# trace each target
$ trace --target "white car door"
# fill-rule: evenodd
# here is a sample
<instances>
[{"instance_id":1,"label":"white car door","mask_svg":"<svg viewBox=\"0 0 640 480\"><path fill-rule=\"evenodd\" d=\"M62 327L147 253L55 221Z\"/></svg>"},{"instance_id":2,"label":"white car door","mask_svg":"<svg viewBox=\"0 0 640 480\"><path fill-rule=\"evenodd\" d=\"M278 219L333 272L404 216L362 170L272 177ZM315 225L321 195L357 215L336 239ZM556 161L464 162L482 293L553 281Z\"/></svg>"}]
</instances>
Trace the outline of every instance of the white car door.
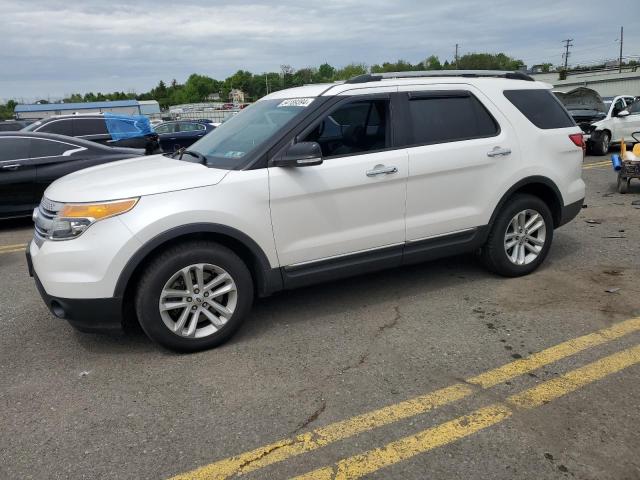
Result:
<instances>
[{"instance_id":1,"label":"white car door","mask_svg":"<svg viewBox=\"0 0 640 480\"><path fill-rule=\"evenodd\" d=\"M280 266L293 266L382 249L386 247L401 247L405 239L405 201L408 160L406 148L395 149L392 143L390 94L346 99L326 115L314 122L296 140L319 142L323 152L323 164L305 167L269 167L271 217Z\"/></svg>"},{"instance_id":2,"label":"white car door","mask_svg":"<svg viewBox=\"0 0 640 480\"><path fill-rule=\"evenodd\" d=\"M631 129L629 126L628 118L624 116L619 118L618 113L626 109L626 105L623 99L620 97L615 100L610 109L610 118L608 121L611 131L611 142L618 143L623 138L629 138Z\"/></svg>"},{"instance_id":3,"label":"white car door","mask_svg":"<svg viewBox=\"0 0 640 480\"><path fill-rule=\"evenodd\" d=\"M508 120L485 95L471 85L457 85L408 86L398 89L407 93L409 128L409 176L407 188L407 242L418 242L445 235L461 233L487 224L494 208L496 192L492 185L499 186L509 184L511 176L520 157L516 135Z\"/></svg>"},{"instance_id":4,"label":"white car door","mask_svg":"<svg viewBox=\"0 0 640 480\"><path fill-rule=\"evenodd\" d=\"M629 102L626 108L630 115L624 118L625 130L625 141L633 142L637 142L640 138L640 101L633 102ZM639 133L633 137L633 134L637 132Z\"/></svg>"}]
</instances>

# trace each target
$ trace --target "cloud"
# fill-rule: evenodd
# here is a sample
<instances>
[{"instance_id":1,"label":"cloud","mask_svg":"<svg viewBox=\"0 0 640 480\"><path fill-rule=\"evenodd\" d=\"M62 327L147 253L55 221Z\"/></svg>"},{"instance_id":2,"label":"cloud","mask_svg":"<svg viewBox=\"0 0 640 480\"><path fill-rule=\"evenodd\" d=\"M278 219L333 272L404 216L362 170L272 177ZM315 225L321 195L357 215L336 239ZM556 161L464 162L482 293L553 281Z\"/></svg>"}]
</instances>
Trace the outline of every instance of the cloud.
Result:
<instances>
[{"instance_id":1,"label":"cloud","mask_svg":"<svg viewBox=\"0 0 640 480\"><path fill-rule=\"evenodd\" d=\"M618 26L602 20L602 3L583 0L577 9L574 2L543 0L525 3L503 0L461 0L454 2L409 0L385 1L325 0L321 2L282 0L276 4L254 0L223 1L189 0L179 2L163 0L69 2L57 0L0 0L3 22L3 48L0 54L0 97L57 97L74 92L125 90L146 91L161 79L182 81L194 71L222 79L240 68L256 72L277 70L282 63L298 68L317 65L325 61L338 66L354 61L370 64L403 59L416 62L432 54L451 59L455 43L460 43L462 53L476 51L503 52L521 59L530 64L546 61L560 64L563 38L574 38L574 57L575 62L615 57ZM639 35L629 24L625 42L628 53L639 54ZM621 0L617 11L637 11L636 0Z\"/></svg>"}]
</instances>

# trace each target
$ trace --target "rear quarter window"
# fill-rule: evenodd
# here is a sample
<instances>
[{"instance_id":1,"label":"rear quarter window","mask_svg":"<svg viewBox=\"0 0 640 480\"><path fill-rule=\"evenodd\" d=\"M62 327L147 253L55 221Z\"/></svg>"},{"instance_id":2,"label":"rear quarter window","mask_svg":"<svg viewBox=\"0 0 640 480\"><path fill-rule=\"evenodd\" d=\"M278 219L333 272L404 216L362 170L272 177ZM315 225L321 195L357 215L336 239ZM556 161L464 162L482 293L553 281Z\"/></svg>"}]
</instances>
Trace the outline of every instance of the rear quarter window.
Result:
<instances>
[{"instance_id":1,"label":"rear quarter window","mask_svg":"<svg viewBox=\"0 0 640 480\"><path fill-rule=\"evenodd\" d=\"M575 126L575 123L557 98L553 95L551 91L544 89L528 89L524 90L505 90L504 95L527 119L537 127L541 129L548 129L563 128Z\"/></svg>"}]
</instances>

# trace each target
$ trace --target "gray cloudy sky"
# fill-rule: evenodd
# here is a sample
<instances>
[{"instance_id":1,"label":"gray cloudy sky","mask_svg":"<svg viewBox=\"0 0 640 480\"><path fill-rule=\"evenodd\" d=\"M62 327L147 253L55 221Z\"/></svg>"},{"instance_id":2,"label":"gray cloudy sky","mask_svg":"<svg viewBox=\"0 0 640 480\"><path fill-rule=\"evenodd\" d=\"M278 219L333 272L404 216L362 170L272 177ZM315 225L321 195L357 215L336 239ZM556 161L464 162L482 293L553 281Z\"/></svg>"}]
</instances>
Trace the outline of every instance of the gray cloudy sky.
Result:
<instances>
[{"instance_id":1,"label":"gray cloudy sky","mask_svg":"<svg viewBox=\"0 0 640 480\"><path fill-rule=\"evenodd\" d=\"M625 55L640 55L640 28L636 26L640 13L640 0L591 1L515 0L402 0L388 1L324 0L320 1L284 0L274 3L251 0L220 1L208 0L107 0L0 0L3 47L0 51L0 98L55 98L75 92L124 90L147 91L161 79L184 81L190 73L200 73L222 79L239 69L257 72L278 70L282 63L298 68L328 62L338 67L351 62L379 63L400 59L416 62L431 54L438 55L442 61L452 58L455 43L460 43L461 52L502 52L523 60L529 65L546 61L561 63L562 39L573 38L575 46L569 63L588 62L617 56L620 19L625 19Z\"/></svg>"}]
</instances>

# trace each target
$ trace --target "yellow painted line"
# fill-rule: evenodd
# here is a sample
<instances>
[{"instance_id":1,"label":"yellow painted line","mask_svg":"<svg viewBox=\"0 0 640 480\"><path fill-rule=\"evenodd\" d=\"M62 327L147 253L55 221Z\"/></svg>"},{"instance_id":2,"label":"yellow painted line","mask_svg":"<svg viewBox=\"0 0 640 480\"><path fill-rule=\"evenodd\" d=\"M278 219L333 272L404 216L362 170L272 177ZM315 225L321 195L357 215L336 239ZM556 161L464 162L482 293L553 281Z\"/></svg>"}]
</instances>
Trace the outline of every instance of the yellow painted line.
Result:
<instances>
[{"instance_id":1,"label":"yellow painted line","mask_svg":"<svg viewBox=\"0 0 640 480\"><path fill-rule=\"evenodd\" d=\"M0 246L0 252L9 251L13 251L18 249L22 249L23 250L26 248L27 244L15 244L13 245L4 245Z\"/></svg>"},{"instance_id":2,"label":"yellow painted line","mask_svg":"<svg viewBox=\"0 0 640 480\"><path fill-rule=\"evenodd\" d=\"M640 330L640 316L586 335L566 341L525 358L517 360L467 379L465 383L459 383L395 404L321 427L294 437L282 440L209 464L186 473L175 476L170 480L203 480L207 479L223 480L239 474L247 473L350 437L394 422L421 414L471 395L474 391L473 383L479 388L487 388L537 369L587 349Z\"/></svg>"},{"instance_id":3,"label":"yellow painted line","mask_svg":"<svg viewBox=\"0 0 640 480\"><path fill-rule=\"evenodd\" d=\"M8 250L4 250L0 251L0 254L5 254L17 252L23 252L26 250L23 248L19 248L21 249Z\"/></svg>"},{"instance_id":4,"label":"yellow painted line","mask_svg":"<svg viewBox=\"0 0 640 480\"><path fill-rule=\"evenodd\" d=\"M514 414L518 408L536 408L594 382L640 362L640 345L606 357L546 382L507 398L506 403L499 403L478 409L469 414L389 443L385 446L343 459L332 466L324 467L296 477L292 480L347 480L359 478L431 450L454 442L505 420Z\"/></svg>"},{"instance_id":5,"label":"yellow painted line","mask_svg":"<svg viewBox=\"0 0 640 480\"><path fill-rule=\"evenodd\" d=\"M589 169L598 168L611 167L612 165L611 161L604 161L602 162L596 162L583 165L583 169Z\"/></svg>"}]
</instances>

